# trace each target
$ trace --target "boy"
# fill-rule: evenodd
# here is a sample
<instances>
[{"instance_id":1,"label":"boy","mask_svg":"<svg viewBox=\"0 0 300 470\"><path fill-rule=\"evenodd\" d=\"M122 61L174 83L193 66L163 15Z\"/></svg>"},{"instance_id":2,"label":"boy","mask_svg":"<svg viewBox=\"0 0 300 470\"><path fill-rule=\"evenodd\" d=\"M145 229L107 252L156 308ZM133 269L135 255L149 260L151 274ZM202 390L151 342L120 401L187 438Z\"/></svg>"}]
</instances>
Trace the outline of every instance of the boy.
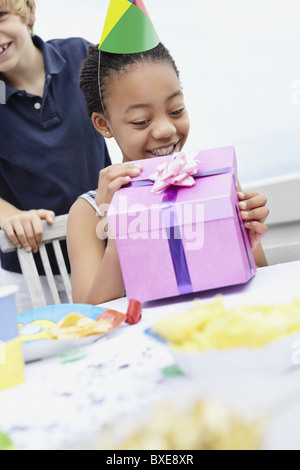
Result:
<instances>
[{"instance_id":1,"label":"boy","mask_svg":"<svg viewBox=\"0 0 300 470\"><path fill-rule=\"evenodd\" d=\"M95 130L87 115L83 97L78 87L78 76L81 64L87 54L88 42L80 38L44 41L33 33L35 18L35 0L0 0L0 82L5 83L6 95L5 103L0 107L0 225L15 245L36 252L42 240L41 218L51 224L55 215L65 214L79 195L91 187L97 188L99 170L111 163L104 140ZM1 254L0 284L15 283L22 283L17 255L13 254ZM54 272L58 273L54 264Z\"/></svg>"}]
</instances>

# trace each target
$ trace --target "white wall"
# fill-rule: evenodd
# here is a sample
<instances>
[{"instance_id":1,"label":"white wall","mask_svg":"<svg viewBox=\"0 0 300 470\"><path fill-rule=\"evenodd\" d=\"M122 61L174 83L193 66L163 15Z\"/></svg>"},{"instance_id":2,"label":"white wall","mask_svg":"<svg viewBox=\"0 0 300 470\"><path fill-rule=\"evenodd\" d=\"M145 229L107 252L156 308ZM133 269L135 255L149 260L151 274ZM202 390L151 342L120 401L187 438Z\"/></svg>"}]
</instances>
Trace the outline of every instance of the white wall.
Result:
<instances>
[{"instance_id":1,"label":"white wall","mask_svg":"<svg viewBox=\"0 0 300 470\"><path fill-rule=\"evenodd\" d=\"M182 81L192 124L190 137L187 147L194 150L229 145L235 145L239 164L239 178L241 183L300 171L300 141L299 134L300 112L300 0L143 0L161 39L171 50L181 71ZM37 12L36 33L47 39L55 37L83 36L95 43L99 42L108 6L110 0L37 0ZM112 146L111 152L114 162L120 158L117 148Z\"/></svg>"}]
</instances>

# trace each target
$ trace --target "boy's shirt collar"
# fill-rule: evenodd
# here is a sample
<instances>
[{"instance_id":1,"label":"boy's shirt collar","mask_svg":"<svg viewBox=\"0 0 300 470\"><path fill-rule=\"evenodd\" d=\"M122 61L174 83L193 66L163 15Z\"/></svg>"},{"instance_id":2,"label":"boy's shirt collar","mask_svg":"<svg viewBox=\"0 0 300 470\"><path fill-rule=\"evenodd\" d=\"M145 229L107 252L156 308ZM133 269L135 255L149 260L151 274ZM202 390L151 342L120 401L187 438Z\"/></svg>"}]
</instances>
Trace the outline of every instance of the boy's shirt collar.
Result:
<instances>
[{"instance_id":1,"label":"boy's shirt collar","mask_svg":"<svg viewBox=\"0 0 300 470\"><path fill-rule=\"evenodd\" d=\"M46 74L57 74L61 72L65 65L66 61L52 44L48 42L44 42L39 36L35 35L33 38L33 41L36 46L41 49L43 55L44 61L44 65Z\"/></svg>"},{"instance_id":2,"label":"boy's shirt collar","mask_svg":"<svg viewBox=\"0 0 300 470\"><path fill-rule=\"evenodd\" d=\"M38 36L36 34L32 39L36 47L40 48L42 52L44 60L44 65L46 76L60 73L64 67L66 63L66 61L51 43L45 42ZM6 102L10 97L10 96L16 93L23 92L25 90L20 90L6 85ZM5 82L4 76L0 72L0 80L3 80Z\"/></svg>"}]
</instances>

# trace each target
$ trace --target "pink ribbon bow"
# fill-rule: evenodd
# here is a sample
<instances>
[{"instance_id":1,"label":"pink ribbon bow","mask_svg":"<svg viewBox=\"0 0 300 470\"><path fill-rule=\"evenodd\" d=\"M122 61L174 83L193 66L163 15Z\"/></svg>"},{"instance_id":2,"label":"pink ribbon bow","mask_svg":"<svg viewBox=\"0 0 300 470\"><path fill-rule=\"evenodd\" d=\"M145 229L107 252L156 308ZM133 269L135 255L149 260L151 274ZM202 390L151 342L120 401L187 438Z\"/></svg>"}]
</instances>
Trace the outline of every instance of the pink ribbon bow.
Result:
<instances>
[{"instance_id":1,"label":"pink ribbon bow","mask_svg":"<svg viewBox=\"0 0 300 470\"><path fill-rule=\"evenodd\" d=\"M194 185L195 181L192 175L196 174L198 165L200 163L196 158L197 154L193 156L187 155L185 152L176 153L166 162L157 167L158 172L148 177L155 182L151 191L154 193L159 194L172 185L189 187Z\"/></svg>"}]
</instances>

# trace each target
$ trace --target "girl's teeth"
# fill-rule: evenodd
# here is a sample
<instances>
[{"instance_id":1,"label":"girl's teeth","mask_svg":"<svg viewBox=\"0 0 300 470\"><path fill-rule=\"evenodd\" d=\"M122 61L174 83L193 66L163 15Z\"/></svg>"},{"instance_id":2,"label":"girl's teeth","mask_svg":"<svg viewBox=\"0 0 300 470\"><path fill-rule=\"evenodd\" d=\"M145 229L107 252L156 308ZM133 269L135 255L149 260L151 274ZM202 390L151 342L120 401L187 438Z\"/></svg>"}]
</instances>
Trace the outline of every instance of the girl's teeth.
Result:
<instances>
[{"instance_id":1,"label":"girl's teeth","mask_svg":"<svg viewBox=\"0 0 300 470\"><path fill-rule=\"evenodd\" d=\"M167 148L160 149L154 150L151 151L151 153L157 156L163 156L171 154L174 149L174 145L171 146Z\"/></svg>"}]
</instances>

